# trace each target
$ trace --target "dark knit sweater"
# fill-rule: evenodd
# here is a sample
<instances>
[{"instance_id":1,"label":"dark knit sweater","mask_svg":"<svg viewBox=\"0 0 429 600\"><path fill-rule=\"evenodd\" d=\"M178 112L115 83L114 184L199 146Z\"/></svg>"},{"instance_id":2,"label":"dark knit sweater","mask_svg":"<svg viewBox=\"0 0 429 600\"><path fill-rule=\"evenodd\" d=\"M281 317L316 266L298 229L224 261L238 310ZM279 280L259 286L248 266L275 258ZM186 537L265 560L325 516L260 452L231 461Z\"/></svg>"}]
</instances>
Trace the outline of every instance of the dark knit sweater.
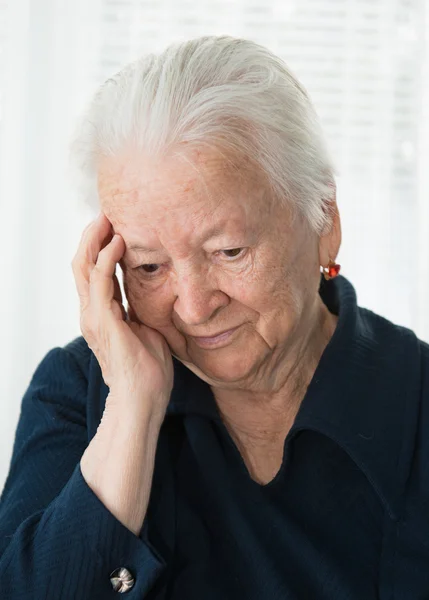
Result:
<instances>
[{"instance_id":1,"label":"dark knit sweater","mask_svg":"<svg viewBox=\"0 0 429 600\"><path fill-rule=\"evenodd\" d=\"M321 358L285 441L282 467L272 482L263 486L252 480L237 448L221 420L210 387L174 358L174 387L159 438L149 507L141 534L137 537L115 518L86 484L78 464L100 421L108 392L95 357L82 337L49 351L37 368L23 398L10 467L0 504L0 600L108 600L120 597L110 583L109 574L119 567L126 567L136 580L124 598L138 600L429 600L429 347L412 332L358 306L354 288L343 275L327 282L321 278L320 295L331 312L339 315L337 327Z\"/></svg>"}]
</instances>

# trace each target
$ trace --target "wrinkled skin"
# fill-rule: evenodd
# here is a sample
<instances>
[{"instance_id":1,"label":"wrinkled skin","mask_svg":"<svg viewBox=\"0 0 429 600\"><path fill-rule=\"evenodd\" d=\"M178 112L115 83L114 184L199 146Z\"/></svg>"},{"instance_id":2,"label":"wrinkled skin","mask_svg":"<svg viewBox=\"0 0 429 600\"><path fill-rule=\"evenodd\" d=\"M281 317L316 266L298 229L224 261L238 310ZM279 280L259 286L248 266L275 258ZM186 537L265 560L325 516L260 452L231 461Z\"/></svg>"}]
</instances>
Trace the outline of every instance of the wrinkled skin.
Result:
<instances>
[{"instance_id":1,"label":"wrinkled skin","mask_svg":"<svg viewBox=\"0 0 429 600\"><path fill-rule=\"evenodd\" d=\"M236 170L228 168L221 153L189 151L185 158L171 157L157 163L140 154L129 152L117 157L103 157L100 161L98 175L100 207L125 242L126 250L120 262L124 275L124 286L129 303L139 320L162 334L176 357L211 386L221 411L244 430L267 432L283 429L292 419L324 349L336 326L337 318L328 311L319 297L320 265L327 266L329 258L335 259L341 243L341 230L337 206L334 200L335 216L331 230L320 238L311 232L299 215L293 222L290 211L269 200L265 185L254 169L243 163ZM216 349L201 349L190 336L210 336L240 325L226 346ZM131 249L133 243L147 247L151 251Z\"/></svg>"}]
</instances>

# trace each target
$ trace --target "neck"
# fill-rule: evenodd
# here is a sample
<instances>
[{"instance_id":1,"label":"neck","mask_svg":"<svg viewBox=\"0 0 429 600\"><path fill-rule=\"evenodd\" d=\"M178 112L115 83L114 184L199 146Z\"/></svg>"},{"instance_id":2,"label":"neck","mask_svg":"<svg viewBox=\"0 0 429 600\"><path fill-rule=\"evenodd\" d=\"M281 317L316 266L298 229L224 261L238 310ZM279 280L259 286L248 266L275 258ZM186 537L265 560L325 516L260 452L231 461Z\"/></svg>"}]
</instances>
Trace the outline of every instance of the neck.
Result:
<instances>
[{"instance_id":1,"label":"neck","mask_svg":"<svg viewBox=\"0 0 429 600\"><path fill-rule=\"evenodd\" d=\"M299 335L301 343L285 357L279 366L273 367L278 371L270 378L277 383L272 389L256 390L248 389L232 390L212 388L222 419L229 430L242 439L249 438L262 444L283 437L292 425L306 391L326 346L333 334L337 323L338 317L330 313L324 303L320 299L311 326L306 328L307 336Z\"/></svg>"}]
</instances>

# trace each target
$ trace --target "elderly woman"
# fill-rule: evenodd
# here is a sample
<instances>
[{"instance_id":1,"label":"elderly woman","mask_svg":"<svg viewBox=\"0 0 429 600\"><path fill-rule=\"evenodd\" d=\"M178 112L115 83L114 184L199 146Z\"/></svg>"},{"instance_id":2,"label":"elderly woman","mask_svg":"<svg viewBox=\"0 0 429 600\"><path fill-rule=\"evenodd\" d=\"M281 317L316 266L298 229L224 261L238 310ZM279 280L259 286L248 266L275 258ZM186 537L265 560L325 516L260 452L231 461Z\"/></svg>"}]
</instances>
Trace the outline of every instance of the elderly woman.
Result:
<instances>
[{"instance_id":1,"label":"elderly woman","mask_svg":"<svg viewBox=\"0 0 429 600\"><path fill-rule=\"evenodd\" d=\"M89 194L99 202L100 216L85 229L72 266L80 299L82 336L49 351L36 370L23 399L9 474L1 497L1 599L108 600L123 592L138 600L389 600L429 599L429 347L412 332L358 306L355 291L335 262L342 239L333 172L314 111L305 91L278 57L253 42L222 36L194 39L132 63L103 85L91 103L73 146ZM115 265L121 266L128 309L124 308Z\"/></svg>"}]
</instances>

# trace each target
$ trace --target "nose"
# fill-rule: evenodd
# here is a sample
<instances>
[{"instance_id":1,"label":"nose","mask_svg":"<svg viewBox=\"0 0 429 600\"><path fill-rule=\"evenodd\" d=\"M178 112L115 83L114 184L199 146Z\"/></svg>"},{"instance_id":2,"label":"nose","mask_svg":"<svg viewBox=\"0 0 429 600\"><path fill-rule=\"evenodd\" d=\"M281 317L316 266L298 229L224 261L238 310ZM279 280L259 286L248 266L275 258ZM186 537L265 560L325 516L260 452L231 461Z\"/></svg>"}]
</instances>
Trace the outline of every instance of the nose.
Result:
<instances>
[{"instance_id":1,"label":"nose","mask_svg":"<svg viewBox=\"0 0 429 600\"><path fill-rule=\"evenodd\" d=\"M218 311L223 307L229 304L229 297L210 282L207 276L186 273L177 278L175 289L176 299L174 305L174 310L182 322L190 326L194 326L201 325L209 321L214 315Z\"/></svg>"}]
</instances>

